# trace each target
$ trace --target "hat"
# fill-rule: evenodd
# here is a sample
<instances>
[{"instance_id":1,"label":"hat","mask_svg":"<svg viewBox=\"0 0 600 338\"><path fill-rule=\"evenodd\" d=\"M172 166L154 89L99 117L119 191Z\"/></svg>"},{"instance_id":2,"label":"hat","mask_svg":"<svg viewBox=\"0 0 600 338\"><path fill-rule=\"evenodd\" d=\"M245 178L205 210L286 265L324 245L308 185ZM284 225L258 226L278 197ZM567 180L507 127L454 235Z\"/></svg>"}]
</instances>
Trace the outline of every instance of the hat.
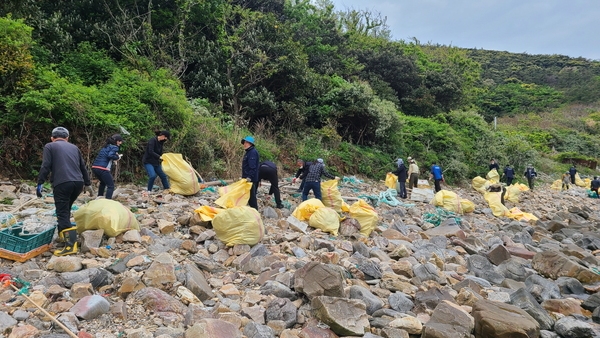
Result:
<instances>
[{"instance_id":1,"label":"hat","mask_svg":"<svg viewBox=\"0 0 600 338\"><path fill-rule=\"evenodd\" d=\"M69 136L69 132L66 128L62 127L57 127L52 130L52 137L55 138L68 138Z\"/></svg>"},{"instance_id":2,"label":"hat","mask_svg":"<svg viewBox=\"0 0 600 338\"><path fill-rule=\"evenodd\" d=\"M319 163L323 163L323 159L322 158L318 158L317 161Z\"/></svg>"},{"instance_id":3,"label":"hat","mask_svg":"<svg viewBox=\"0 0 600 338\"><path fill-rule=\"evenodd\" d=\"M168 139L172 138L171 137L171 135L169 131L167 130L162 130L161 132L160 130L159 136L161 135L166 137Z\"/></svg>"},{"instance_id":4,"label":"hat","mask_svg":"<svg viewBox=\"0 0 600 338\"><path fill-rule=\"evenodd\" d=\"M248 136L244 137L241 141L242 145L244 142L248 142L254 145L255 144L255 140L254 137L250 136Z\"/></svg>"},{"instance_id":5,"label":"hat","mask_svg":"<svg viewBox=\"0 0 600 338\"><path fill-rule=\"evenodd\" d=\"M412 160L412 157L408 156L410 157L407 157L407 160L410 161Z\"/></svg>"},{"instance_id":6,"label":"hat","mask_svg":"<svg viewBox=\"0 0 600 338\"><path fill-rule=\"evenodd\" d=\"M120 134L115 134L111 136L111 137L115 142L117 141L119 141L123 142L124 140Z\"/></svg>"}]
</instances>

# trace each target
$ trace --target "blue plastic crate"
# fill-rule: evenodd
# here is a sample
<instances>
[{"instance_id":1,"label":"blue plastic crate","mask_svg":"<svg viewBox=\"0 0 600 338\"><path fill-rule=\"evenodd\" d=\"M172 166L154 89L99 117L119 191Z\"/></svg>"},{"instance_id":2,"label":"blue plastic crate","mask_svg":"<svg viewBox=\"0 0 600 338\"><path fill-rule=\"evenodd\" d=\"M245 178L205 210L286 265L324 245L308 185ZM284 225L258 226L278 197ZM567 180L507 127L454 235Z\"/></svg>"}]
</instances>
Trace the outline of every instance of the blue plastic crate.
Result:
<instances>
[{"instance_id":1,"label":"blue plastic crate","mask_svg":"<svg viewBox=\"0 0 600 338\"><path fill-rule=\"evenodd\" d=\"M8 228L0 230L0 248L16 253L26 253L44 245L49 244L52 240L56 226L54 226L45 231L40 233L30 234L26 232L22 234L23 230L21 225L15 225Z\"/></svg>"}]
</instances>

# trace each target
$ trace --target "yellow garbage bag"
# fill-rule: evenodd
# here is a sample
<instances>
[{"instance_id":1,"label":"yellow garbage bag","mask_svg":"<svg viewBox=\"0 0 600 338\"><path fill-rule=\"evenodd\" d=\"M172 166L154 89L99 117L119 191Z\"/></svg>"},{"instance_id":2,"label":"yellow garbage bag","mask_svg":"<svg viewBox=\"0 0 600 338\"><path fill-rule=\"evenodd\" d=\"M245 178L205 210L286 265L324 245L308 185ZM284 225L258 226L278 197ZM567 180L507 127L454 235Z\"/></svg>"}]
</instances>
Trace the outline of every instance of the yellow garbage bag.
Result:
<instances>
[{"instance_id":1,"label":"yellow garbage bag","mask_svg":"<svg viewBox=\"0 0 600 338\"><path fill-rule=\"evenodd\" d=\"M481 193L485 193L490 184L490 182L483 178L479 176L476 177L472 179L472 186L473 188Z\"/></svg>"},{"instance_id":2,"label":"yellow garbage bag","mask_svg":"<svg viewBox=\"0 0 600 338\"><path fill-rule=\"evenodd\" d=\"M515 183L517 184L513 184L518 187L521 192L528 191L531 189L526 185L521 183Z\"/></svg>"},{"instance_id":3,"label":"yellow garbage bag","mask_svg":"<svg viewBox=\"0 0 600 338\"><path fill-rule=\"evenodd\" d=\"M242 179L232 184L227 186L221 187L218 190L220 197L214 203L224 208L229 208L242 206L246 206L248 202L250 195L250 191L252 187L252 182L247 182L246 179Z\"/></svg>"},{"instance_id":4,"label":"yellow garbage bag","mask_svg":"<svg viewBox=\"0 0 600 338\"><path fill-rule=\"evenodd\" d=\"M174 193L188 196L196 194L200 189L200 183L198 182L198 178L193 167L183 159L182 154L174 153L164 153L162 156L162 169L169 178L170 190Z\"/></svg>"},{"instance_id":5,"label":"yellow garbage bag","mask_svg":"<svg viewBox=\"0 0 600 338\"><path fill-rule=\"evenodd\" d=\"M345 202L344 201L341 208L342 212L348 212L350 211L349 207L351 207Z\"/></svg>"},{"instance_id":6,"label":"yellow garbage bag","mask_svg":"<svg viewBox=\"0 0 600 338\"><path fill-rule=\"evenodd\" d=\"M593 181L589 178L585 178L584 180L583 178L584 186L582 187L585 187L590 188L591 186L591 181Z\"/></svg>"},{"instance_id":7,"label":"yellow garbage bag","mask_svg":"<svg viewBox=\"0 0 600 338\"><path fill-rule=\"evenodd\" d=\"M91 201L78 209L73 214L78 234L88 230L94 230L103 229L105 234L110 237L115 237L122 233L133 229L140 230L139 222L129 208L116 201L109 199L99 199Z\"/></svg>"},{"instance_id":8,"label":"yellow garbage bag","mask_svg":"<svg viewBox=\"0 0 600 338\"><path fill-rule=\"evenodd\" d=\"M358 221L361 226L360 233L368 237L377 225L378 221L378 215L373 207L363 200L359 200L350 206L350 216Z\"/></svg>"},{"instance_id":9,"label":"yellow garbage bag","mask_svg":"<svg viewBox=\"0 0 600 338\"><path fill-rule=\"evenodd\" d=\"M588 187L590 186L589 183L587 184L580 178L579 173L576 173L575 178L575 185L576 185L580 187Z\"/></svg>"},{"instance_id":10,"label":"yellow garbage bag","mask_svg":"<svg viewBox=\"0 0 600 338\"><path fill-rule=\"evenodd\" d=\"M385 186L389 188L390 189L396 189L396 186L398 179L397 175L391 173L387 173L385 182Z\"/></svg>"},{"instance_id":11,"label":"yellow garbage bag","mask_svg":"<svg viewBox=\"0 0 600 338\"><path fill-rule=\"evenodd\" d=\"M237 244L243 244L254 245L260 242L264 235L264 226L261 217L257 210L248 206L239 206L226 209L216 215L212 221L213 229L216 233L216 237L228 246L233 246Z\"/></svg>"},{"instance_id":12,"label":"yellow garbage bag","mask_svg":"<svg viewBox=\"0 0 600 338\"><path fill-rule=\"evenodd\" d=\"M523 191L519 185L520 184L514 184L507 187L506 188L505 200L507 200L514 203L518 203L519 201L519 196L522 191ZM529 190L528 187L527 190Z\"/></svg>"},{"instance_id":13,"label":"yellow garbage bag","mask_svg":"<svg viewBox=\"0 0 600 338\"><path fill-rule=\"evenodd\" d=\"M292 215L301 221L308 221L314 212L319 209L325 207L325 206L321 200L315 198L311 198L303 202L293 211Z\"/></svg>"},{"instance_id":14,"label":"yellow garbage bag","mask_svg":"<svg viewBox=\"0 0 600 338\"><path fill-rule=\"evenodd\" d=\"M562 181L563 180L559 179L553 182L550 188L550 189L555 190L562 190Z\"/></svg>"},{"instance_id":15,"label":"yellow garbage bag","mask_svg":"<svg viewBox=\"0 0 600 338\"><path fill-rule=\"evenodd\" d=\"M488 203L489 207L491 208L493 213L495 217L507 216L509 213L508 209L501 203L501 192L487 192L485 193L484 194L484 198Z\"/></svg>"},{"instance_id":16,"label":"yellow garbage bag","mask_svg":"<svg viewBox=\"0 0 600 338\"><path fill-rule=\"evenodd\" d=\"M310 226L332 234L337 237L340 224L339 215L334 209L327 207L323 207L315 211L310 217L308 222Z\"/></svg>"},{"instance_id":17,"label":"yellow garbage bag","mask_svg":"<svg viewBox=\"0 0 600 338\"><path fill-rule=\"evenodd\" d=\"M491 183L492 184L499 183L500 176L499 175L496 169L492 169L487 173L486 177Z\"/></svg>"},{"instance_id":18,"label":"yellow garbage bag","mask_svg":"<svg viewBox=\"0 0 600 338\"><path fill-rule=\"evenodd\" d=\"M466 199L460 199L457 194L451 191L445 190L441 190L436 193L434 197L430 203L436 206L439 206L447 210L454 212L458 214L462 214L474 211L474 203Z\"/></svg>"},{"instance_id":19,"label":"yellow garbage bag","mask_svg":"<svg viewBox=\"0 0 600 338\"><path fill-rule=\"evenodd\" d=\"M325 206L333 209L337 212L342 212L342 206L344 202L342 198L341 194L338 188L338 180L332 179L334 180L329 180L321 183L321 187L322 201Z\"/></svg>"},{"instance_id":20,"label":"yellow garbage bag","mask_svg":"<svg viewBox=\"0 0 600 338\"><path fill-rule=\"evenodd\" d=\"M226 209L222 209L209 206L202 206L198 208L193 211L198 214L200 216L201 220L205 222L212 221L217 214L225 210Z\"/></svg>"},{"instance_id":21,"label":"yellow garbage bag","mask_svg":"<svg viewBox=\"0 0 600 338\"><path fill-rule=\"evenodd\" d=\"M538 220L538 218L534 216L534 215L530 213L526 213L522 211L518 208L514 207L509 210L509 212L508 217L519 221L523 220L527 221L534 220Z\"/></svg>"}]
</instances>

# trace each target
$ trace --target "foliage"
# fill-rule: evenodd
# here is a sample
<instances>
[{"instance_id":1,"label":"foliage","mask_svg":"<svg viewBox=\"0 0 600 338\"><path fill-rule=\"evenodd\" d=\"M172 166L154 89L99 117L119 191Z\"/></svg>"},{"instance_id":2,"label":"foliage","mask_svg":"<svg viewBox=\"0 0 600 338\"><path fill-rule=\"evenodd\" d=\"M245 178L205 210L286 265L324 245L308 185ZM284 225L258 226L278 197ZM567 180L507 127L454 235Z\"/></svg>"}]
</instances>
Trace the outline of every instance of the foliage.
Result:
<instances>
[{"instance_id":1,"label":"foliage","mask_svg":"<svg viewBox=\"0 0 600 338\"><path fill-rule=\"evenodd\" d=\"M22 20L13 20L10 16L5 18L0 17L0 97L15 94L28 86L32 78L32 73L34 66L30 50L33 44L32 35L32 28L24 24ZM0 98L0 105L3 103Z\"/></svg>"}]
</instances>

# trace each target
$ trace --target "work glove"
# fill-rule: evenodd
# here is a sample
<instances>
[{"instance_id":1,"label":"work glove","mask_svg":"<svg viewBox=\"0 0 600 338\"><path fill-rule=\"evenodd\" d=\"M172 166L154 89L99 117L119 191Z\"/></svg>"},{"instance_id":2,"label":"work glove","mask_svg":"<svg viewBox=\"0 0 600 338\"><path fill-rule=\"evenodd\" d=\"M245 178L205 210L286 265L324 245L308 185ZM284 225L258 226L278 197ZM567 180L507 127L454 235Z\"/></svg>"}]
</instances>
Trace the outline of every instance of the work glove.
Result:
<instances>
[{"instance_id":1,"label":"work glove","mask_svg":"<svg viewBox=\"0 0 600 338\"><path fill-rule=\"evenodd\" d=\"M42 196L43 187L42 184L38 184L36 188L36 196L39 198L43 197Z\"/></svg>"},{"instance_id":2,"label":"work glove","mask_svg":"<svg viewBox=\"0 0 600 338\"><path fill-rule=\"evenodd\" d=\"M292 183L296 183L297 178L293 178Z\"/></svg>"},{"instance_id":3,"label":"work glove","mask_svg":"<svg viewBox=\"0 0 600 338\"><path fill-rule=\"evenodd\" d=\"M90 185L84 187L84 192L85 192L89 193L90 197L93 197L94 195L94 190L92 186Z\"/></svg>"},{"instance_id":4,"label":"work glove","mask_svg":"<svg viewBox=\"0 0 600 338\"><path fill-rule=\"evenodd\" d=\"M252 182L251 178L247 177L249 178L246 178L247 183L248 182Z\"/></svg>"},{"instance_id":5,"label":"work glove","mask_svg":"<svg viewBox=\"0 0 600 338\"><path fill-rule=\"evenodd\" d=\"M340 179L340 177L336 176L334 179L339 181Z\"/></svg>"},{"instance_id":6,"label":"work glove","mask_svg":"<svg viewBox=\"0 0 600 338\"><path fill-rule=\"evenodd\" d=\"M123 154L118 154L119 158L118 160L120 160L123 156Z\"/></svg>"}]
</instances>

